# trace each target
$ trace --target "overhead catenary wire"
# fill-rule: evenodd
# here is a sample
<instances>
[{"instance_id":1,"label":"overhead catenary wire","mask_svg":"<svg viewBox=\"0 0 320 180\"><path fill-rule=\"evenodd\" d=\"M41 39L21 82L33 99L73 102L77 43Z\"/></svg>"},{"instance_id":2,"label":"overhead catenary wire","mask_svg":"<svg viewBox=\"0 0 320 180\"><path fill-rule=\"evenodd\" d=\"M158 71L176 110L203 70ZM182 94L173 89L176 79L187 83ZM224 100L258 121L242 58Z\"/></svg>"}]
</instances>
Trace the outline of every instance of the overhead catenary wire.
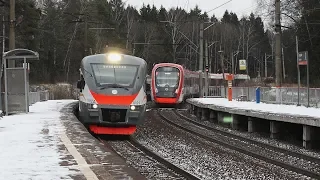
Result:
<instances>
[{"instance_id":1,"label":"overhead catenary wire","mask_svg":"<svg viewBox=\"0 0 320 180\"><path fill-rule=\"evenodd\" d=\"M208 11L206 12L208 13L221 7L225 5L226 4L230 3L230 2L234 0L230 0L226 2Z\"/></svg>"}]
</instances>

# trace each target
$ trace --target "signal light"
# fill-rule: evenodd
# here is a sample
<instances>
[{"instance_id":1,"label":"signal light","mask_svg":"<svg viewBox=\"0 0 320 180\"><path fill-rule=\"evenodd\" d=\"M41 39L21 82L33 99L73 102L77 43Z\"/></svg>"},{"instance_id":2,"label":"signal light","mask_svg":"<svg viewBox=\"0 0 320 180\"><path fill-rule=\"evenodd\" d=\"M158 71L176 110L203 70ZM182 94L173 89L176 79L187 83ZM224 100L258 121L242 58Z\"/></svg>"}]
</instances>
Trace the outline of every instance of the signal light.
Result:
<instances>
[{"instance_id":1,"label":"signal light","mask_svg":"<svg viewBox=\"0 0 320 180\"><path fill-rule=\"evenodd\" d=\"M205 67L205 71L208 72L209 72L209 66L207 64Z\"/></svg>"}]
</instances>

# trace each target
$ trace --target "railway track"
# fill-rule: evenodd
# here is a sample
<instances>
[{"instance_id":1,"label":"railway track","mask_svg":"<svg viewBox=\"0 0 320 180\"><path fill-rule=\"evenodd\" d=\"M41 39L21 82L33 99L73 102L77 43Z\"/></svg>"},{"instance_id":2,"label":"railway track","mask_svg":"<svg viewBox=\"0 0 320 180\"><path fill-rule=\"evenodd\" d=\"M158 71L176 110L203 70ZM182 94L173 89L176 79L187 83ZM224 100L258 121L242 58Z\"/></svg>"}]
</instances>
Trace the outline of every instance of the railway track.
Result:
<instances>
[{"instance_id":1,"label":"railway track","mask_svg":"<svg viewBox=\"0 0 320 180\"><path fill-rule=\"evenodd\" d=\"M198 126L214 132L219 133L223 135L228 136L232 138L236 138L242 141L246 141L253 144L270 149L293 156L303 159L315 162L319 164L320 164L320 158L300 153L287 149L282 148L268 144L248 138L236 135L232 133L207 126L192 119L181 114L176 110L174 110L174 113L181 118L182 118L187 121Z\"/></svg>"},{"instance_id":2,"label":"railway track","mask_svg":"<svg viewBox=\"0 0 320 180\"><path fill-rule=\"evenodd\" d=\"M162 179L160 178L169 179L182 179L199 180L199 178L195 176L164 159L162 157L145 147L133 138L128 139L130 140L122 141L107 141L102 139L98 139L103 143L125 159L131 158L142 163L141 168L137 167L140 173L146 176L150 175L150 173L156 172L156 174L152 174L151 177L157 179ZM124 153L124 148L131 152ZM148 166L147 171L145 167L147 163ZM160 177L154 177L158 175ZM131 156L135 156L134 158ZM161 172L159 175L159 171Z\"/></svg>"},{"instance_id":3,"label":"railway track","mask_svg":"<svg viewBox=\"0 0 320 180\"><path fill-rule=\"evenodd\" d=\"M319 160L309 156L302 154L294 152L287 152L286 150L268 145L241 137L224 132L217 131L201 124L196 123L192 120L184 118L173 111L162 111L158 110L157 112L160 117L165 121L173 126L192 134L202 138L210 142L218 144L228 148L264 161L281 167L296 173L304 175L316 179L320 179L320 165ZM291 158L295 160L291 163L287 158ZM293 162L300 163L298 166ZM307 164L309 166L303 166L303 164ZM212 134L213 131L216 134Z\"/></svg>"}]
</instances>

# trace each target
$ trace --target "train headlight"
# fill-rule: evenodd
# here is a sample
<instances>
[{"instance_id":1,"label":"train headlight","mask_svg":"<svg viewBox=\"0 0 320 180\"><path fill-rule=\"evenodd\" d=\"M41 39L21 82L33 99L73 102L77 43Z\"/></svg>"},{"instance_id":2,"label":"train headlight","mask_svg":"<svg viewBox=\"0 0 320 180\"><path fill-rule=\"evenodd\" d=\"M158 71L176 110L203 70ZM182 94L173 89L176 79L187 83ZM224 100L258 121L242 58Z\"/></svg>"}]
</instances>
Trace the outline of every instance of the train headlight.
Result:
<instances>
[{"instance_id":1,"label":"train headlight","mask_svg":"<svg viewBox=\"0 0 320 180\"><path fill-rule=\"evenodd\" d=\"M92 107L93 109L97 109L98 107L98 105L97 104L93 104Z\"/></svg>"},{"instance_id":2,"label":"train headlight","mask_svg":"<svg viewBox=\"0 0 320 180\"><path fill-rule=\"evenodd\" d=\"M130 105L130 109L133 111L137 109L136 108L133 104L131 107Z\"/></svg>"},{"instance_id":3,"label":"train headlight","mask_svg":"<svg viewBox=\"0 0 320 180\"><path fill-rule=\"evenodd\" d=\"M113 62L117 62L121 60L121 55L117 53L109 53L108 56L108 60Z\"/></svg>"}]
</instances>

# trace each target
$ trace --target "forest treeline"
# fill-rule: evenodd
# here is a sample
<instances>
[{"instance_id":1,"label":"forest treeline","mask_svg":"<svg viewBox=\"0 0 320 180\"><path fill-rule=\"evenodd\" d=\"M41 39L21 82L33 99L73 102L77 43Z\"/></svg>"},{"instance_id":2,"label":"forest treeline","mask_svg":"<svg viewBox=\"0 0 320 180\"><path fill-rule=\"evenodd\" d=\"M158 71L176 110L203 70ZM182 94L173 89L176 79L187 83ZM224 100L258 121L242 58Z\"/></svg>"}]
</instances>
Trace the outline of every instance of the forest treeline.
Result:
<instances>
[{"instance_id":1,"label":"forest treeline","mask_svg":"<svg viewBox=\"0 0 320 180\"><path fill-rule=\"evenodd\" d=\"M41 61L31 63L31 82L40 83L74 82L78 79L80 61L87 54L102 53L106 45L125 48L147 61L150 71L153 64L161 62L172 62L182 64L188 69L199 70L199 47L200 23L204 22L204 28L209 27L204 32L204 40L207 41L208 57L210 64L211 72L216 73L222 72L221 66L223 61L225 72L248 73L252 78L261 77L274 77L274 38L272 0L259 0L257 9L263 11L267 10L263 19L257 14L252 13L247 17L240 17L235 13L226 11L221 19L217 19L215 15L209 16L197 6L188 11L180 8L166 9L162 7L158 8L152 5L145 5L138 10L120 0L16 0L16 47L29 49L39 52ZM299 36L299 51L309 51L310 63L310 79L312 84L316 85L320 83L317 77L320 66L319 52L320 14L320 2L316 0L282 0L283 18L285 23L282 32L284 82L291 83L297 83L296 49L295 36ZM5 14L6 35L9 33L8 22L9 3L4 3L4 8L0 10L1 14ZM239 71L239 59L247 59L248 71ZM305 67L301 67L302 82L305 78ZM265 17L269 17L268 29L264 25ZM86 24L87 20L87 44L85 44ZM265 58L267 58L267 71L265 71ZM8 51L8 40L5 46ZM234 63L232 71L232 58Z\"/></svg>"}]
</instances>

